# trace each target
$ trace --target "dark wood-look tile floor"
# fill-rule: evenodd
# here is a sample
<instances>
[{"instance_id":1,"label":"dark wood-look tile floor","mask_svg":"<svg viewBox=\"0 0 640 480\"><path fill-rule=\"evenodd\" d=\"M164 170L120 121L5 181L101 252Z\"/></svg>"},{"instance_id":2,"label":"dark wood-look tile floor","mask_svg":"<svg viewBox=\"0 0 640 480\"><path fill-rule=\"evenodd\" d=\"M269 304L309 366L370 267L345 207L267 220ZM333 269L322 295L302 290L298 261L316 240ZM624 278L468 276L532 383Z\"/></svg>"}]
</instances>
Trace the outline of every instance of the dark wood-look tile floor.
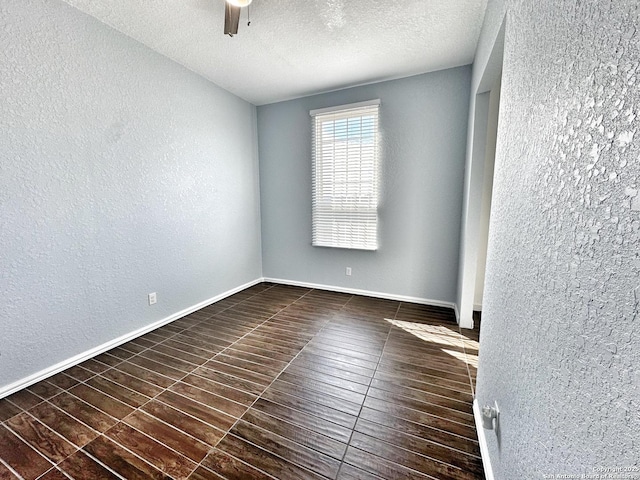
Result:
<instances>
[{"instance_id":1,"label":"dark wood-look tile floor","mask_svg":"<svg viewBox=\"0 0 640 480\"><path fill-rule=\"evenodd\" d=\"M230 479L396 479L400 478L463 479L484 478L472 412L472 392L478 356L478 331L460 331L448 309L272 284L259 284L0 400L0 479Z\"/></svg>"}]
</instances>

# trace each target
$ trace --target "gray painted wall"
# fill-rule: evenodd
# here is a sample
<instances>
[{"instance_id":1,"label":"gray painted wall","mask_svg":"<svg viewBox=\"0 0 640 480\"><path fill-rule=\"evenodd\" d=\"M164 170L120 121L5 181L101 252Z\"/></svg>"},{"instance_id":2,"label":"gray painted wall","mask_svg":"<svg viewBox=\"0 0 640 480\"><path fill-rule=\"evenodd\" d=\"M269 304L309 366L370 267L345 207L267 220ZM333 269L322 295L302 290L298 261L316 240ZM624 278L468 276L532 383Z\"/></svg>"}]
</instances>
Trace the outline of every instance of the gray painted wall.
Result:
<instances>
[{"instance_id":1,"label":"gray painted wall","mask_svg":"<svg viewBox=\"0 0 640 480\"><path fill-rule=\"evenodd\" d=\"M0 206L0 388L82 352L238 286L261 277L259 190L254 107L110 28L56 0L3 0L0 12ZM158 292L158 305L147 306L148 292Z\"/></svg>"},{"instance_id":2,"label":"gray painted wall","mask_svg":"<svg viewBox=\"0 0 640 480\"><path fill-rule=\"evenodd\" d=\"M266 277L409 296L453 303L456 294L458 250L470 74L470 67L461 67L412 77L380 83L258 107L258 128L260 163L263 253L263 270ZM379 250L374 252L311 247L311 121L308 110L368 100L381 98L380 124L381 134L381 196L379 212ZM345 276L346 266L352 267L352 277Z\"/></svg>"},{"instance_id":3,"label":"gray painted wall","mask_svg":"<svg viewBox=\"0 0 640 480\"><path fill-rule=\"evenodd\" d=\"M545 0L540 2L490 0L478 51L472 90L477 87L499 27L506 10L505 50L498 143L481 334L477 395L482 405L497 400L501 410L500 435L487 431L491 459L497 479L540 478L544 475L594 473L595 468L640 466L640 307L640 138L638 111L640 100L640 7L637 1L601 0L595 2Z\"/></svg>"}]
</instances>

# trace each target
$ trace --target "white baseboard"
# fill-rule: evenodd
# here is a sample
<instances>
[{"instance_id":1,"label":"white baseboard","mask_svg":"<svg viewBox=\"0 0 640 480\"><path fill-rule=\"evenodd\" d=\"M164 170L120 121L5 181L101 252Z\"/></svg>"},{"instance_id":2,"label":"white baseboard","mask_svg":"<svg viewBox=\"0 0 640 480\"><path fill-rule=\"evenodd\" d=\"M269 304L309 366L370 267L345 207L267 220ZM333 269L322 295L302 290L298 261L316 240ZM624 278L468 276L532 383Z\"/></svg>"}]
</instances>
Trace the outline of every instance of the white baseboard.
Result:
<instances>
[{"instance_id":1,"label":"white baseboard","mask_svg":"<svg viewBox=\"0 0 640 480\"><path fill-rule=\"evenodd\" d=\"M167 317L114 339L103 344L81 353L31 375L0 388L0 399L69 368L147 333L205 307L250 287L262 282L262 278L257 279L235 288L175 313Z\"/></svg>"},{"instance_id":2,"label":"white baseboard","mask_svg":"<svg viewBox=\"0 0 640 480\"><path fill-rule=\"evenodd\" d=\"M460 324L460 315L459 308L456 302L453 305L456 321L458 324L459 326Z\"/></svg>"},{"instance_id":3,"label":"white baseboard","mask_svg":"<svg viewBox=\"0 0 640 480\"><path fill-rule=\"evenodd\" d=\"M182 310L160 320L138 329L60 362L52 366L0 388L0 399L89 359L165 325L218 301L259 283L265 282L346 293L406 302L443 307L453 309L459 323L459 314L456 303L423 298L335 286L272 278L259 278Z\"/></svg>"},{"instance_id":4,"label":"white baseboard","mask_svg":"<svg viewBox=\"0 0 640 480\"><path fill-rule=\"evenodd\" d=\"M273 278L265 277L263 281L279 284L324 290L379 298L434 306L450 308L457 312L455 303L437 300L408 296L358 289L329 285L320 284Z\"/></svg>"},{"instance_id":5,"label":"white baseboard","mask_svg":"<svg viewBox=\"0 0 640 480\"><path fill-rule=\"evenodd\" d=\"M487 442L486 441L485 431L482 425L482 416L477 398L475 398L473 402L473 411L480 449L483 465L486 480L494 480L494 477L490 460Z\"/></svg>"}]
</instances>

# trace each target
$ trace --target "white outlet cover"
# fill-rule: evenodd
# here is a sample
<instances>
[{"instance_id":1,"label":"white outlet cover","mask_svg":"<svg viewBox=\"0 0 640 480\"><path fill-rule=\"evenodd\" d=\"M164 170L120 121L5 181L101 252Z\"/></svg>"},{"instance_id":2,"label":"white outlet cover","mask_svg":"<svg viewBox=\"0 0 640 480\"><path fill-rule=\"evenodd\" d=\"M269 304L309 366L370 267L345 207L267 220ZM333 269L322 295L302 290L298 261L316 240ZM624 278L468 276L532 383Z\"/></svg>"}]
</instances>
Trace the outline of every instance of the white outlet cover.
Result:
<instances>
[{"instance_id":1,"label":"white outlet cover","mask_svg":"<svg viewBox=\"0 0 640 480\"><path fill-rule=\"evenodd\" d=\"M150 293L148 296L149 305L152 305L157 303L157 295L154 291L154 293Z\"/></svg>"}]
</instances>

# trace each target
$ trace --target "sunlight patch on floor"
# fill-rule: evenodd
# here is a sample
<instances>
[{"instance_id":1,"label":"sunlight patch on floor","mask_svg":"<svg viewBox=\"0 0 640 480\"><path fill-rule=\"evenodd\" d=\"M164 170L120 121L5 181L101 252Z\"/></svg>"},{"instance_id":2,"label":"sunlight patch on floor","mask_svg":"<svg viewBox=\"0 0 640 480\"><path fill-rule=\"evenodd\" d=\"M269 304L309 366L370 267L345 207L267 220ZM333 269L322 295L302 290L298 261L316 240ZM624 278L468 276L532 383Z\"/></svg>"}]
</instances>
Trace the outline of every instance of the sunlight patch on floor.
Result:
<instances>
[{"instance_id":1,"label":"sunlight patch on floor","mask_svg":"<svg viewBox=\"0 0 640 480\"><path fill-rule=\"evenodd\" d=\"M433 325L404 321L389 319L387 317L386 321L395 326L398 327L424 341L444 345L461 347L462 346L460 334L457 332L445 326L439 325Z\"/></svg>"},{"instance_id":2,"label":"sunlight patch on floor","mask_svg":"<svg viewBox=\"0 0 640 480\"><path fill-rule=\"evenodd\" d=\"M466 349L478 351L479 343L464 337L458 332L442 325L432 325L384 318L387 322L405 331L426 342L448 346L464 348L464 352L443 348L441 350L446 353L470 366L478 368L478 355L466 353Z\"/></svg>"},{"instance_id":3,"label":"sunlight patch on floor","mask_svg":"<svg viewBox=\"0 0 640 480\"><path fill-rule=\"evenodd\" d=\"M442 351L450 355L463 362L476 368L478 367L478 357L474 355L469 355L465 353L449 350L443 348Z\"/></svg>"}]
</instances>

